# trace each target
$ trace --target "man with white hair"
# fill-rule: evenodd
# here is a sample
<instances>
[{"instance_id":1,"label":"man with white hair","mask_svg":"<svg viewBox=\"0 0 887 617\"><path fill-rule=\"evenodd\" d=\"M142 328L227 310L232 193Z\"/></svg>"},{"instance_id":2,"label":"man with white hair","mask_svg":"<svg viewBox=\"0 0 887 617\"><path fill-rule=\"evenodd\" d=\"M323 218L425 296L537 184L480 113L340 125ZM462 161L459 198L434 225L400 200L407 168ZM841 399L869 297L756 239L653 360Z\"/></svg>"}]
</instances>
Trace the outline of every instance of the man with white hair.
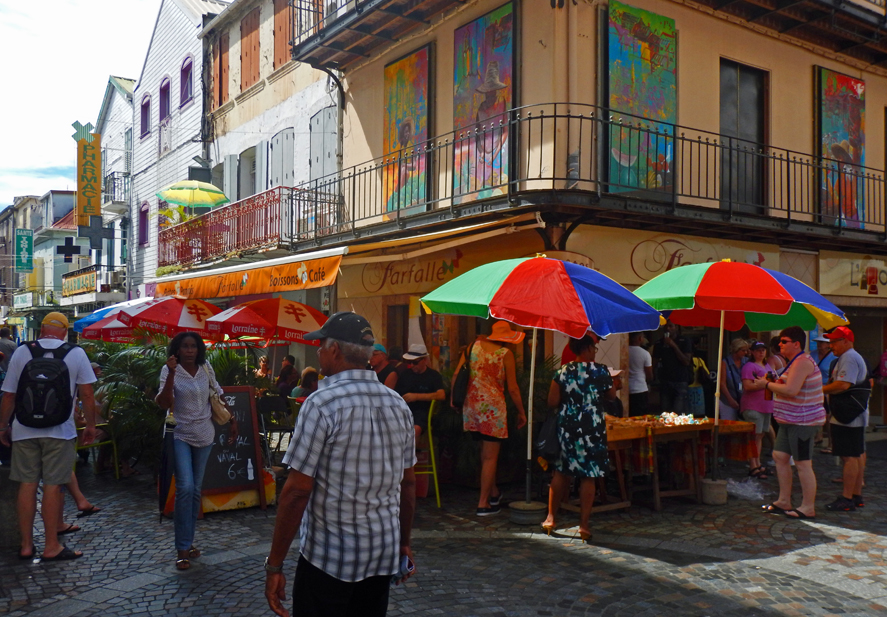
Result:
<instances>
[{"instance_id":1,"label":"man with white hair","mask_svg":"<svg viewBox=\"0 0 887 617\"><path fill-rule=\"evenodd\" d=\"M410 541L415 501L415 450L412 414L403 399L379 381L374 371L366 369L375 341L368 320L353 313L343 312L332 315L320 330L305 335L305 340L319 340L318 361L325 378L302 406L292 440L282 463L291 468L280 497L271 550L265 561L266 579L265 597L276 615L289 616L281 601L286 600L283 563L295 535L300 532L299 557L293 588L293 615L328 615L382 617L386 614L391 577L399 571L403 557L412 560Z\"/></svg>"}]
</instances>

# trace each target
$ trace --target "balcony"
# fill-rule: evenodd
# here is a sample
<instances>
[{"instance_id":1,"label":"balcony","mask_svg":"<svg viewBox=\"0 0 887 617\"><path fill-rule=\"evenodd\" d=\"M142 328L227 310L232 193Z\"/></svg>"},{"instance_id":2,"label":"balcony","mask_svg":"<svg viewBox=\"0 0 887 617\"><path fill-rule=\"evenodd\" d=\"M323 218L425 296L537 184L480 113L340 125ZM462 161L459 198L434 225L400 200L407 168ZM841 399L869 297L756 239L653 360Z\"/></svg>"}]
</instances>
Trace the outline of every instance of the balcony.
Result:
<instances>
[{"instance_id":1,"label":"balcony","mask_svg":"<svg viewBox=\"0 0 887 617\"><path fill-rule=\"evenodd\" d=\"M420 148L400 151L290 189L279 188L224 207L160 233L161 265L192 264L221 259L234 251L279 249L299 250L416 229L441 229L457 218L495 216L502 212L542 210L551 221L582 221L594 224L766 242L809 250L825 249L886 254L885 179L883 171L763 144L757 144L687 127L654 122L592 106L576 104L546 104L513 109L495 121L434 138Z\"/></svg>"},{"instance_id":2,"label":"balcony","mask_svg":"<svg viewBox=\"0 0 887 617\"><path fill-rule=\"evenodd\" d=\"M223 260L248 260L256 258L249 256L261 253L263 258L275 256L266 253L285 247L287 252L292 239L289 233L294 188L277 187L234 203L228 204L174 226L160 230L158 262L159 267L178 265L189 266Z\"/></svg>"},{"instance_id":3,"label":"balcony","mask_svg":"<svg viewBox=\"0 0 887 617\"><path fill-rule=\"evenodd\" d=\"M104 213L121 214L125 214L128 208L130 196L130 174L125 172L112 172L104 177L102 191L102 208Z\"/></svg>"},{"instance_id":4,"label":"balcony","mask_svg":"<svg viewBox=\"0 0 887 617\"><path fill-rule=\"evenodd\" d=\"M340 69L354 62L367 57L376 49L398 40L415 30L427 26L433 17L454 7L464 4L465 0L291 0L291 12L294 37L292 52L293 59L317 67Z\"/></svg>"}]
</instances>

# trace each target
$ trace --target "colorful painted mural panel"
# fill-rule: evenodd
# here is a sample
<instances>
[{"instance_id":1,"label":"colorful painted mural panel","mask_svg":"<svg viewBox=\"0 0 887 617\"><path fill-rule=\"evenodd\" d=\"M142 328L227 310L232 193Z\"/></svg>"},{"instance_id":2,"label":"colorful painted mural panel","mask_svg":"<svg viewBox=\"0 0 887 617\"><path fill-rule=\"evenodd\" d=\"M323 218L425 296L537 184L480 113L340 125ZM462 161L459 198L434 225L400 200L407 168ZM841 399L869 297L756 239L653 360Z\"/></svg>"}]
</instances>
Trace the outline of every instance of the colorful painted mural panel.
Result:
<instances>
[{"instance_id":1,"label":"colorful painted mural panel","mask_svg":"<svg viewBox=\"0 0 887 617\"><path fill-rule=\"evenodd\" d=\"M456 134L454 169L454 202L459 203L506 193L509 173L508 158L509 129L507 111L512 108L513 98L512 80L513 72L513 6L509 3L457 29L454 33L454 127Z\"/></svg>"},{"instance_id":2,"label":"colorful painted mural panel","mask_svg":"<svg viewBox=\"0 0 887 617\"><path fill-rule=\"evenodd\" d=\"M621 124L610 129L609 158L611 191L621 191L643 189L663 190L671 188L674 153L674 124L677 120L676 49L675 20L611 0L609 6L608 63L609 81L609 105L614 121Z\"/></svg>"},{"instance_id":3,"label":"colorful painted mural panel","mask_svg":"<svg viewBox=\"0 0 887 617\"><path fill-rule=\"evenodd\" d=\"M424 152L428 138L429 122L429 87L430 47L426 46L384 67L384 125L383 148L387 162L384 168L383 187L386 212L401 210L423 211L426 199L427 185L426 170L427 158Z\"/></svg>"},{"instance_id":4,"label":"colorful painted mural panel","mask_svg":"<svg viewBox=\"0 0 887 617\"><path fill-rule=\"evenodd\" d=\"M820 173L820 208L825 222L840 226L860 229L864 227L865 215L864 167L865 163L865 82L818 66L819 140L820 155L823 159L825 170Z\"/></svg>"}]
</instances>

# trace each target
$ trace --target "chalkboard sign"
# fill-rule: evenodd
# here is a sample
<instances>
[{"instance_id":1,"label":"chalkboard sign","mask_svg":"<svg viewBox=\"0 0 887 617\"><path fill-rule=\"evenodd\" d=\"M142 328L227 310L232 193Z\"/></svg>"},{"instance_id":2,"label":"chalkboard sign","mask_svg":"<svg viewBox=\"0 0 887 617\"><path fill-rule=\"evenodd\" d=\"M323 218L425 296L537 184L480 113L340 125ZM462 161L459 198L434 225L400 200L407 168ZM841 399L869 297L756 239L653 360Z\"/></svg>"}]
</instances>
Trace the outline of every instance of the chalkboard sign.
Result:
<instances>
[{"instance_id":1,"label":"chalkboard sign","mask_svg":"<svg viewBox=\"0 0 887 617\"><path fill-rule=\"evenodd\" d=\"M233 493L243 490L254 489L258 491L261 508L265 508L266 504L262 473L262 462L256 413L254 388L249 386L223 387L222 398L237 419L239 434L235 443L228 446L227 442L230 424L223 426L215 425L215 439L206 469L202 492L206 494Z\"/></svg>"}]
</instances>

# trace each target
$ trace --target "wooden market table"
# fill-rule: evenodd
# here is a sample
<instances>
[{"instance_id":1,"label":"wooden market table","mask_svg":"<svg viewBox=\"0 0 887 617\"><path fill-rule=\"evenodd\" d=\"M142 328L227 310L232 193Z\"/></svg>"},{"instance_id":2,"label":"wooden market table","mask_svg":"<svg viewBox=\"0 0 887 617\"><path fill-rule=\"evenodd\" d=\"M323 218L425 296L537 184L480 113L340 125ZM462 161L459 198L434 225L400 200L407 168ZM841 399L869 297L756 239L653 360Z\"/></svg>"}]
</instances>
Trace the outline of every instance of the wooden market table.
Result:
<instances>
[{"instance_id":1,"label":"wooden market table","mask_svg":"<svg viewBox=\"0 0 887 617\"><path fill-rule=\"evenodd\" d=\"M653 489L653 509L658 512L662 509L661 499L666 497L689 496L701 502L701 480L705 471L704 457L700 453L712 443L714 424L711 420L698 424L676 425L669 426L653 424L650 417L624 418L607 421L608 449L616 470L619 488L619 495L607 495L603 478L597 482L603 504L594 506L591 512L601 512L631 507L634 492ZM687 486L682 488L663 488L659 470L658 444L679 445L689 451L689 464L684 464L683 468L688 478ZM726 456L740 460L748 459L750 443L754 447L754 424L746 422L721 420L719 426L719 438L736 438L732 448L723 449ZM626 485L625 470L626 457L630 457L636 470L652 475L652 482L648 485L630 488ZM578 505L571 503L563 503L564 510L579 511Z\"/></svg>"}]
</instances>

